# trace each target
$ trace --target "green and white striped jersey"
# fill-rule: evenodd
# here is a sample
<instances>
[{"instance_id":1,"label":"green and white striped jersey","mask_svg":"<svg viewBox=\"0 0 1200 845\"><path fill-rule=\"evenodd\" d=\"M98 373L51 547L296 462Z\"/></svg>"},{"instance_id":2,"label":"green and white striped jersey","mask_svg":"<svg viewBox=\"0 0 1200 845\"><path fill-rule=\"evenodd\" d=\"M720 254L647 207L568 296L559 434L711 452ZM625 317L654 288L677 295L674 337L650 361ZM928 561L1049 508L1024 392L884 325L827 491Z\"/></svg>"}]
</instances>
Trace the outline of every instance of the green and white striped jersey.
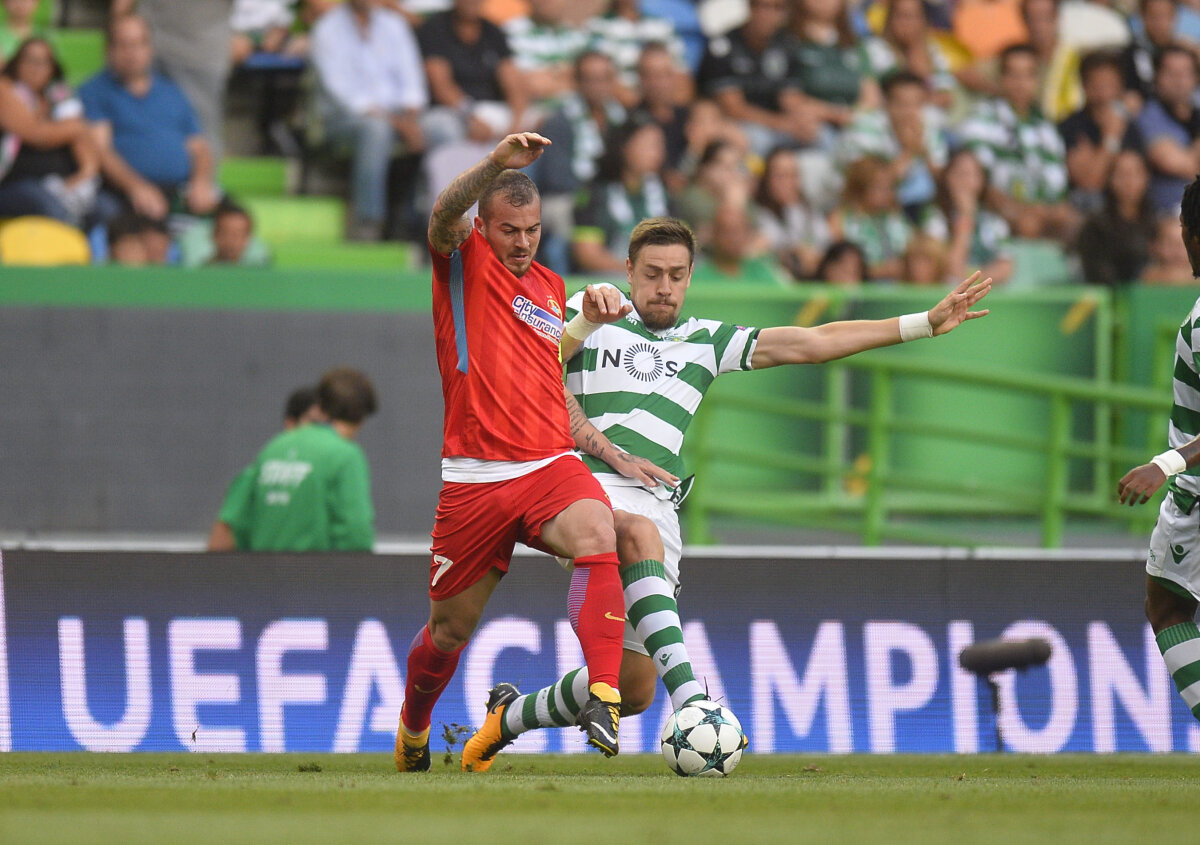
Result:
<instances>
[{"instance_id":1,"label":"green and white striped jersey","mask_svg":"<svg viewBox=\"0 0 1200 845\"><path fill-rule=\"evenodd\" d=\"M707 389L719 374L750 369L759 329L694 318L682 319L672 328L656 332L646 328L635 310L617 323L604 326L593 333L567 365L566 384L592 423L618 447L649 460L683 479L689 475L680 454L684 436ZM593 472L607 475L605 483L637 485L635 481L618 477L606 464L587 455L583 458ZM582 291L570 298L567 304L568 320L582 308Z\"/></svg>"},{"instance_id":2,"label":"green and white striped jersey","mask_svg":"<svg viewBox=\"0 0 1200 845\"><path fill-rule=\"evenodd\" d=\"M1171 449L1178 449L1200 433L1200 299L1198 299L1180 328L1177 339L1173 381L1173 405L1168 429L1168 441ZM1189 494L1200 495L1200 478L1196 478L1197 468L1172 477L1172 484Z\"/></svg>"}]
</instances>

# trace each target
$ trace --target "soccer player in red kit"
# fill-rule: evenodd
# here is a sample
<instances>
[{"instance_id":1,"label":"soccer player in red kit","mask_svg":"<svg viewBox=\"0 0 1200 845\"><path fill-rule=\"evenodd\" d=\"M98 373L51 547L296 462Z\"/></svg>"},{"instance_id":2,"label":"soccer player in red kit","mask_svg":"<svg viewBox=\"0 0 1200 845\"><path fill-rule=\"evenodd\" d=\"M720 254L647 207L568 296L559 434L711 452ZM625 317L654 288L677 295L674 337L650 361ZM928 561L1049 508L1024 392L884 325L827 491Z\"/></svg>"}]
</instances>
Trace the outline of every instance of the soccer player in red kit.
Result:
<instances>
[{"instance_id":1,"label":"soccer player in red kit","mask_svg":"<svg viewBox=\"0 0 1200 845\"><path fill-rule=\"evenodd\" d=\"M507 571L515 541L576 561L568 595L568 615L580 642L590 675L589 699L577 720L589 743L610 757L618 752L619 671L623 645L624 607L611 509L606 495L574 450L563 393L559 346L563 330L564 280L534 261L541 232L540 196L534 183L518 170L536 160L550 141L534 133L509 135L480 162L457 177L437 198L427 233L433 266L433 306L436 348L444 395L443 483L432 534L429 621L415 637L408 655L406 685L395 747L395 762L399 771L425 771L430 767L429 736L433 707L449 680L493 590ZM629 311L600 289L585 299L585 318L610 323ZM472 222L464 214L478 200L478 214Z\"/></svg>"}]
</instances>

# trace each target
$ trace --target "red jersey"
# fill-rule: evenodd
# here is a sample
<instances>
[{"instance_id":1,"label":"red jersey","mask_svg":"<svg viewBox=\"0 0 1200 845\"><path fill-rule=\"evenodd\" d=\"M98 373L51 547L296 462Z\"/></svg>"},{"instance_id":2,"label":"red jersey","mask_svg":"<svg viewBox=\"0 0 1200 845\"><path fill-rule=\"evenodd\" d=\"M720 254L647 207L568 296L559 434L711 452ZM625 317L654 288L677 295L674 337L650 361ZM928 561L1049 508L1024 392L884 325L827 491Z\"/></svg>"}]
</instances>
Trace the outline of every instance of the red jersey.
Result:
<instances>
[{"instance_id":1,"label":"red jersey","mask_svg":"<svg viewBox=\"0 0 1200 845\"><path fill-rule=\"evenodd\" d=\"M431 247L433 270L433 309L436 348L444 397L444 435L442 456L504 461L529 461L551 457L574 448L564 399L559 347L563 326L564 281L535 261L521 278L514 276L495 255L485 238L475 229L451 256L443 256Z\"/></svg>"}]
</instances>

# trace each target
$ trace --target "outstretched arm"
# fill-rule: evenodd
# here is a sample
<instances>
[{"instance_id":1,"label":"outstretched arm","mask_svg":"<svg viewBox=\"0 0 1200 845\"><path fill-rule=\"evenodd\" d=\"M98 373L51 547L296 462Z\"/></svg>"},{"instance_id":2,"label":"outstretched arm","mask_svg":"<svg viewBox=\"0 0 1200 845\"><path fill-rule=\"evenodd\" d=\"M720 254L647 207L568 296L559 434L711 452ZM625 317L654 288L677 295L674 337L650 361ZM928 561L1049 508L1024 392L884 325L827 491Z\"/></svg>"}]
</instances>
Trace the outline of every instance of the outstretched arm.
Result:
<instances>
[{"instance_id":1,"label":"outstretched arm","mask_svg":"<svg viewBox=\"0 0 1200 845\"><path fill-rule=\"evenodd\" d=\"M592 424L571 392L564 387L564 393L570 420L571 432L579 449L589 455L603 461L622 476L633 479L649 489L663 484L674 488L679 482L679 478L645 459L618 448Z\"/></svg>"},{"instance_id":2,"label":"outstretched arm","mask_svg":"<svg viewBox=\"0 0 1200 845\"><path fill-rule=\"evenodd\" d=\"M1149 463L1133 468L1122 477L1118 484L1118 496L1120 503L1132 506L1143 504L1150 499L1171 476L1200 464L1200 436L1197 436L1176 450L1170 450L1154 457Z\"/></svg>"},{"instance_id":3,"label":"outstretched arm","mask_svg":"<svg viewBox=\"0 0 1200 845\"><path fill-rule=\"evenodd\" d=\"M981 274L977 271L957 286L940 302L926 313L879 320L839 321L812 328L790 326L762 329L751 361L753 370L788 364L819 363L845 357L865 350L892 345L918 337L946 334L965 321L985 316L989 313L988 309L976 311L971 310L991 289L992 279L978 280Z\"/></svg>"},{"instance_id":4,"label":"outstretched arm","mask_svg":"<svg viewBox=\"0 0 1200 845\"><path fill-rule=\"evenodd\" d=\"M471 222L464 214L477 201L485 188L504 170L523 168L536 160L551 141L535 133L527 132L507 136L481 161L458 176L439 194L431 214L428 230L429 243L442 255L448 255L460 246L470 234Z\"/></svg>"}]
</instances>

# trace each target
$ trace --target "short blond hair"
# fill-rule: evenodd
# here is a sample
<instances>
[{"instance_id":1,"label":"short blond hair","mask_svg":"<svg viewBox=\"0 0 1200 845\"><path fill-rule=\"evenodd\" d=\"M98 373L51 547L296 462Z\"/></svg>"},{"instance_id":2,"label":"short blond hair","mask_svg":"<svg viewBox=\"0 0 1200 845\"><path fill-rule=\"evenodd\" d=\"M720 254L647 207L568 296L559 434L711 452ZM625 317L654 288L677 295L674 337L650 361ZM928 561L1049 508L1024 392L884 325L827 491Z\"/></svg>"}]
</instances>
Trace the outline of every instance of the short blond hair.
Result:
<instances>
[{"instance_id":1,"label":"short blond hair","mask_svg":"<svg viewBox=\"0 0 1200 845\"><path fill-rule=\"evenodd\" d=\"M634 264L643 247L653 245L670 245L677 244L685 246L689 253L689 264L694 263L696 248L696 236L687 223L677 218L667 217L651 217L639 222L631 233L628 252L629 261Z\"/></svg>"}]
</instances>

